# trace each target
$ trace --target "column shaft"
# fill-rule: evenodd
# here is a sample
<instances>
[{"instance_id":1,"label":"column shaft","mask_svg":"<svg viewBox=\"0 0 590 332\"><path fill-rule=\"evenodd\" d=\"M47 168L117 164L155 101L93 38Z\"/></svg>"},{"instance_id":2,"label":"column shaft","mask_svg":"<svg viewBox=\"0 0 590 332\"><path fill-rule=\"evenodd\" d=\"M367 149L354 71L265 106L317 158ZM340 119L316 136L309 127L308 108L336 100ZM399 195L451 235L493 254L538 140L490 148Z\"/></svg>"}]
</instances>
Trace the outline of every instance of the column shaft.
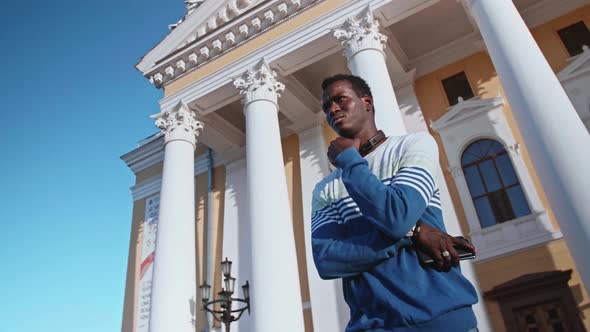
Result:
<instances>
[{"instance_id":1,"label":"column shaft","mask_svg":"<svg viewBox=\"0 0 590 332\"><path fill-rule=\"evenodd\" d=\"M252 258L251 300L253 324L253 332L272 332L276 331L295 332L304 331L303 312L296 252L292 220L286 181L278 118L278 108L277 104L278 92L284 89L284 85L275 80L276 73L272 72L268 64L263 59L254 70L250 70L233 82L245 97L247 172Z\"/></svg>"},{"instance_id":2,"label":"column shaft","mask_svg":"<svg viewBox=\"0 0 590 332\"><path fill-rule=\"evenodd\" d=\"M394 90L386 64L384 54L380 51L373 49L368 49L356 53L348 62L349 68L354 75L361 77L368 83L372 91L375 110L375 120L378 128L384 131L388 135L403 135L407 133L401 114Z\"/></svg>"},{"instance_id":3,"label":"column shaft","mask_svg":"<svg viewBox=\"0 0 590 332\"><path fill-rule=\"evenodd\" d=\"M160 220L155 253L150 331L160 332L171 331L193 331L192 321L194 317L196 288L194 207L194 148L189 142L175 141L165 145L164 165L160 206Z\"/></svg>"},{"instance_id":4,"label":"column shaft","mask_svg":"<svg viewBox=\"0 0 590 332\"><path fill-rule=\"evenodd\" d=\"M160 200L160 210L155 252L152 291L150 326L149 330L153 332L166 332L170 331L187 332L194 332L194 321L197 308L196 297L196 284L195 209L194 155L197 131L202 128L202 124L194 119L194 114L182 103L176 110L163 112L154 116L157 120L156 124L165 134L164 162Z\"/></svg>"},{"instance_id":5,"label":"column shaft","mask_svg":"<svg viewBox=\"0 0 590 332\"><path fill-rule=\"evenodd\" d=\"M590 285L590 265L585 257L590 250L590 206L587 202L590 185L590 179L587 175L587 167L590 163L590 137L570 101L511 0L465 0L480 30L489 53L498 74L531 157L557 218L565 238L585 285Z\"/></svg>"}]
</instances>

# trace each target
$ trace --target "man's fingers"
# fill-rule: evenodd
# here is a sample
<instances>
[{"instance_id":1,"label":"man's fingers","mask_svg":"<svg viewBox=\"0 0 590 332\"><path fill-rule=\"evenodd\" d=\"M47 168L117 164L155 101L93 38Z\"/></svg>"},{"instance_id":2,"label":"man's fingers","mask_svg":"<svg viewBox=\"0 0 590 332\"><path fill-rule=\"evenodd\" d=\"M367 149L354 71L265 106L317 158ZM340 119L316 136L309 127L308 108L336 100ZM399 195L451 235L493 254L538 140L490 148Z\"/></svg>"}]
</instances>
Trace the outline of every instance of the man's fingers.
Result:
<instances>
[{"instance_id":1,"label":"man's fingers","mask_svg":"<svg viewBox=\"0 0 590 332\"><path fill-rule=\"evenodd\" d=\"M443 252L438 251L434 251L432 259L433 258L435 262L435 268L440 271L441 270L443 270L445 263L442 253Z\"/></svg>"},{"instance_id":2,"label":"man's fingers","mask_svg":"<svg viewBox=\"0 0 590 332\"><path fill-rule=\"evenodd\" d=\"M468 241L465 239L459 237L455 237L454 239L453 237L453 245L456 246L461 247L459 248L465 249L474 253L476 252L476 248Z\"/></svg>"},{"instance_id":3,"label":"man's fingers","mask_svg":"<svg viewBox=\"0 0 590 332\"><path fill-rule=\"evenodd\" d=\"M458 253L454 248L452 245L448 250L450 254L451 262L450 262L453 267L457 267L458 266L460 262L460 258Z\"/></svg>"}]
</instances>

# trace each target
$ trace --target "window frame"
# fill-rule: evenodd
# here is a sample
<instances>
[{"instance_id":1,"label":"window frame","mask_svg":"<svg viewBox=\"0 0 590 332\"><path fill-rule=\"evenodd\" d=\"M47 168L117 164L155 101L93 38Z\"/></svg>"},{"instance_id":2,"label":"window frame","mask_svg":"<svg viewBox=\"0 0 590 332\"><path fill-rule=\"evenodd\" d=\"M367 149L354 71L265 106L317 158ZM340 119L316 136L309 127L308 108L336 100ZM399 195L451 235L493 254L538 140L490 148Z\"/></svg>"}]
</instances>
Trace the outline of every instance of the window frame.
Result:
<instances>
[{"instance_id":1,"label":"window frame","mask_svg":"<svg viewBox=\"0 0 590 332\"><path fill-rule=\"evenodd\" d=\"M484 193L475 196L470 190L471 197L477 214L479 215L476 200L486 197L490 205L495 221L494 225L484 226L481 217L479 221L482 229L526 216L532 213L528 199L525 194L520 179L508 152L506 148L500 141L489 138L480 138L469 143L464 149L461 155L461 160L473 145L483 141L491 141L501 146L502 151L489 154L475 161L470 162L466 164L461 164L468 187L470 187L466 172L467 168L475 166L476 170L484 189ZM501 187L491 191L488 188L487 182L479 166L491 159L493 165ZM515 187L520 187L523 192L524 200L528 214L518 215L508 193L508 190ZM506 185L500 171L500 168L495 160L504 155L507 157L512 171L516 177L516 182ZM499 215L494 206L494 194L496 194L502 191L509 205L512 217L505 218L503 215Z\"/></svg>"},{"instance_id":2,"label":"window frame","mask_svg":"<svg viewBox=\"0 0 590 332\"><path fill-rule=\"evenodd\" d=\"M566 26L563 26L555 30L555 33L566 52L566 54L570 57L575 57L583 53L583 50L581 45L580 49L573 52L576 54L572 54L571 50L572 51L564 39L564 37L562 34L563 31L576 25L580 24L584 26L590 35L590 28L583 18L579 20ZM586 45L586 46L590 47L590 45ZM583 42L582 45L585 45Z\"/></svg>"}]
</instances>

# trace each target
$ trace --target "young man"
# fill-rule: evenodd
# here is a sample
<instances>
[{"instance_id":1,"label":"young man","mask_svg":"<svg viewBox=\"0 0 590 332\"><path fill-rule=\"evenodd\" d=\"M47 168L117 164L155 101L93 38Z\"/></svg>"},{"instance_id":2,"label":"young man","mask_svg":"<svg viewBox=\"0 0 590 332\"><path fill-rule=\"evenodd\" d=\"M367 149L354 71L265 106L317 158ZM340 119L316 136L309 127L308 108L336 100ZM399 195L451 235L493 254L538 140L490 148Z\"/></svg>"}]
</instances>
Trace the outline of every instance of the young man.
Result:
<instances>
[{"instance_id":1,"label":"young man","mask_svg":"<svg viewBox=\"0 0 590 332\"><path fill-rule=\"evenodd\" d=\"M328 124L341 136L331 142L328 153L329 161L338 168L317 184L313 194L312 241L315 264L320 275L324 279L343 278L344 297L351 310L351 317L346 332L367 331L415 331L460 332L475 331L477 323L471 307L477 300L475 289L460 272L456 245L475 252L471 245L444 232L440 198L435 178L438 162L438 148L433 138L426 133L387 137L376 128L372 95L369 87L361 78L349 75L336 75L323 81L323 108ZM437 262L435 268L421 266L417 254L417 248L427 253Z\"/></svg>"}]
</instances>

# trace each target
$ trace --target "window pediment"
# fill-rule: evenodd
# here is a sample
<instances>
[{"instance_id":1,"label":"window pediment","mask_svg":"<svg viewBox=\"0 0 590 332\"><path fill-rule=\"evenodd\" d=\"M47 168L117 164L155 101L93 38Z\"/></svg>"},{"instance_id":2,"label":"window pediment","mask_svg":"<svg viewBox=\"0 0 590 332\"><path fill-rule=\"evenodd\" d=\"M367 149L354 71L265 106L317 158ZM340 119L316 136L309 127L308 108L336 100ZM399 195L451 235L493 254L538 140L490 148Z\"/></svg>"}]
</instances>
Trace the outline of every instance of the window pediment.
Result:
<instances>
[{"instance_id":1,"label":"window pediment","mask_svg":"<svg viewBox=\"0 0 590 332\"><path fill-rule=\"evenodd\" d=\"M454 125L462 122L465 120L474 116L480 115L504 105L504 99L499 95L498 97L489 99L483 99L479 97L474 97L468 100L461 100L455 105L448 108L446 113L438 119L431 123L431 127L438 132Z\"/></svg>"},{"instance_id":2,"label":"window pediment","mask_svg":"<svg viewBox=\"0 0 590 332\"><path fill-rule=\"evenodd\" d=\"M566 82L579 77L579 76L586 75L590 74L590 47L586 46L585 45L583 53L582 53L571 59L569 64L557 74L559 80L562 84Z\"/></svg>"}]
</instances>

